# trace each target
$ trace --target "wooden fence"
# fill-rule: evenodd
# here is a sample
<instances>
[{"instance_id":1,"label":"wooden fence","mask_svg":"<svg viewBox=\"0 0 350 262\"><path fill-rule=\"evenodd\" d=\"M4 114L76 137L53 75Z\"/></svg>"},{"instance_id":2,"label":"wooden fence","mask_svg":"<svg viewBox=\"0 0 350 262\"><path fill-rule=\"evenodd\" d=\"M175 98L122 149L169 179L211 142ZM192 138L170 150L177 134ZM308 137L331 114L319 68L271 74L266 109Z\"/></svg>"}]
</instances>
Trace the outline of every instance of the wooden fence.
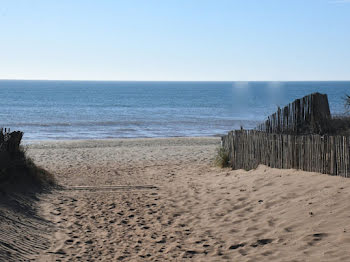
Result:
<instances>
[{"instance_id":1,"label":"wooden fence","mask_svg":"<svg viewBox=\"0 0 350 262\"><path fill-rule=\"evenodd\" d=\"M11 153L18 152L19 150L20 143L23 136L23 132L18 131L10 132L10 129L6 129L1 128L0 131L0 154L5 153Z\"/></svg>"},{"instance_id":2,"label":"wooden fence","mask_svg":"<svg viewBox=\"0 0 350 262\"><path fill-rule=\"evenodd\" d=\"M290 168L322 173L346 177L350 177L350 137L340 136L300 135L276 134L269 133L253 130L236 130L228 132L228 135L222 137L222 147L229 153L230 163L233 169L245 169L247 170L256 168L260 163L275 168Z\"/></svg>"},{"instance_id":3,"label":"wooden fence","mask_svg":"<svg viewBox=\"0 0 350 262\"><path fill-rule=\"evenodd\" d=\"M327 95L318 93L313 93L300 99L296 99L294 102L289 104L282 109L278 108L277 112L268 117L266 121L257 127L257 130L269 133L300 134L323 134L327 132L329 127L329 121L331 117Z\"/></svg>"}]
</instances>

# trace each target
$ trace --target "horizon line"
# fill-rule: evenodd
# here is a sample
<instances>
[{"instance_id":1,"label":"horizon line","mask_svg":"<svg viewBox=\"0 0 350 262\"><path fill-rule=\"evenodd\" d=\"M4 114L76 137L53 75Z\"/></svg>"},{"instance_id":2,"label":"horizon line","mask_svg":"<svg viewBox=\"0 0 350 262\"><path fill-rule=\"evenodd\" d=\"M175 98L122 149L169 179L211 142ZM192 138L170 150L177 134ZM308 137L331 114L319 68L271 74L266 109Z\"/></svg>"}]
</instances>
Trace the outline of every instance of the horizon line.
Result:
<instances>
[{"instance_id":1,"label":"horizon line","mask_svg":"<svg viewBox=\"0 0 350 262\"><path fill-rule=\"evenodd\" d=\"M89 80L75 79L0 79L0 81L54 81L81 82L350 82L350 78L349 80L95 80L87 79Z\"/></svg>"}]
</instances>

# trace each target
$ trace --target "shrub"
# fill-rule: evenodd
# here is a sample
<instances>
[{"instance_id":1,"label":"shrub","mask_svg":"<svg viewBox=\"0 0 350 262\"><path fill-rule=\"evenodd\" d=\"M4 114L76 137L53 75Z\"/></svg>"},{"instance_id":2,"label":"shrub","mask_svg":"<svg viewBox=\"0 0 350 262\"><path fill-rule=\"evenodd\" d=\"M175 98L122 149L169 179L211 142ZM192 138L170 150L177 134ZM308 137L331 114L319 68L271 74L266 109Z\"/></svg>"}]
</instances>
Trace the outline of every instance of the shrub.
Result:
<instances>
[{"instance_id":1,"label":"shrub","mask_svg":"<svg viewBox=\"0 0 350 262\"><path fill-rule=\"evenodd\" d=\"M345 106L349 111L350 109L350 95L345 95L345 99L344 97L345 102Z\"/></svg>"},{"instance_id":2,"label":"shrub","mask_svg":"<svg viewBox=\"0 0 350 262\"><path fill-rule=\"evenodd\" d=\"M226 167L228 167L230 163L228 162L230 161L229 157L229 153L223 147L219 147L217 150L217 154L215 160L215 164L223 168Z\"/></svg>"},{"instance_id":3,"label":"shrub","mask_svg":"<svg viewBox=\"0 0 350 262\"><path fill-rule=\"evenodd\" d=\"M327 133L329 135L336 135L349 136L350 134L350 117L346 115L341 115L343 116L337 116L332 118L329 123Z\"/></svg>"},{"instance_id":4,"label":"shrub","mask_svg":"<svg viewBox=\"0 0 350 262\"><path fill-rule=\"evenodd\" d=\"M20 145L23 133L19 132L14 132L10 133L1 131L0 138L0 187L3 189L11 189L16 188L22 191L28 191L36 189L42 189L46 187L55 185L55 181L53 175L41 168L35 165L35 164L26 154L25 150Z\"/></svg>"}]
</instances>

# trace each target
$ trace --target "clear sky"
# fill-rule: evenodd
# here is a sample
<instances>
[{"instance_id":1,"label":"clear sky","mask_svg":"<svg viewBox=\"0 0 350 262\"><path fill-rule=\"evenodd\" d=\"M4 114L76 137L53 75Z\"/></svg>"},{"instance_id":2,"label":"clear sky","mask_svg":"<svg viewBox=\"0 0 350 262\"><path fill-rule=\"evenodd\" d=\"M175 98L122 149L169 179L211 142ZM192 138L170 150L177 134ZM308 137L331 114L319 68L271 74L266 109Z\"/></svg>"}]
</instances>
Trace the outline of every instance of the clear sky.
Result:
<instances>
[{"instance_id":1,"label":"clear sky","mask_svg":"<svg viewBox=\"0 0 350 262\"><path fill-rule=\"evenodd\" d=\"M0 79L54 79L77 80L191 80L227 81L269 80L350 80L350 0L163 0L127 0L123 1L113 0L21 0L0 0Z\"/></svg>"}]
</instances>

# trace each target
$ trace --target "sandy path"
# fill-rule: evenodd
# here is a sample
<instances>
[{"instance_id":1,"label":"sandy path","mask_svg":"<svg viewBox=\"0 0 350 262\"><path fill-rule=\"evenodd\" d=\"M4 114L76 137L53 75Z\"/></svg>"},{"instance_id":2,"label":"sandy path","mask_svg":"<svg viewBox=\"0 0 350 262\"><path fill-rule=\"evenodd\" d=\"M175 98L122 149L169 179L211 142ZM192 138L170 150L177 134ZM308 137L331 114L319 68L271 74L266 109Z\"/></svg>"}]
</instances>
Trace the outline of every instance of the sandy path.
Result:
<instances>
[{"instance_id":1,"label":"sandy path","mask_svg":"<svg viewBox=\"0 0 350 262\"><path fill-rule=\"evenodd\" d=\"M67 142L54 142L29 146L29 153L35 161L55 173L60 183L67 186L95 186L91 189L56 191L41 202L41 215L55 225L56 233L51 236L51 247L40 256L41 261L147 261L284 261L346 261L350 256L350 226L348 222L350 217L350 179L297 171L272 169L262 166L253 171L222 169L212 166L212 159L220 142L219 138L178 138L174 139L155 139ZM102 185L129 185L129 188L105 189ZM138 185L152 185L158 188L134 188Z\"/></svg>"},{"instance_id":2,"label":"sandy path","mask_svg":"<svg viewBox=\"0 0 350 262\"><path fill-rule=\"evenodd\" d=\"M49 238L52 231L52 223L36 215L35 208L36 206L33 200L35 196L27 194L28 195L18 194L7 194L2 191L0 194L0 261L14 261L18 262L23 261L27 261L38 256L42 252L50 247Z\"/></svg>"}]
</instances>

